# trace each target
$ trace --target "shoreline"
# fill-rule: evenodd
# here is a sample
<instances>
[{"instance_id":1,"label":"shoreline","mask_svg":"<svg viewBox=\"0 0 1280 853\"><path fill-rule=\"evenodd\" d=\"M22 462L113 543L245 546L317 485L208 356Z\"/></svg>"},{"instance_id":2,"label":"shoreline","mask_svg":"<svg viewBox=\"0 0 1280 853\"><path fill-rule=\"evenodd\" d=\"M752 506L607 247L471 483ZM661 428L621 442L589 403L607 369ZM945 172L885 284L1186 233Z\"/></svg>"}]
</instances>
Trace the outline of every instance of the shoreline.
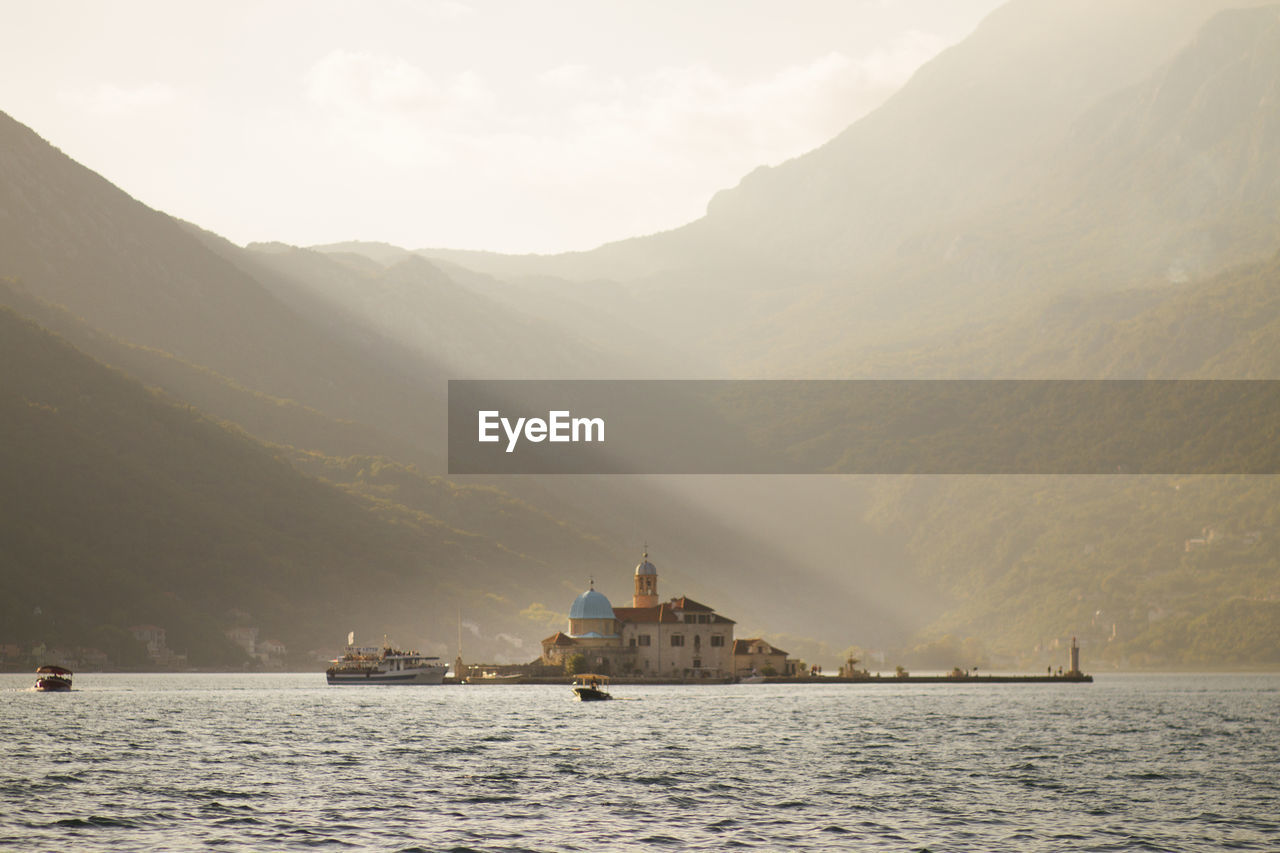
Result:
<instances>
[{"instance_id":1,"label":"shoreline","mask_svg":"<svg viewBox=\"0 0 1280 853\"><path fill-rule=\"evenodd\" d=\"M619 677L610 679L611 686L642 685L714 686L739 684L750 686L757 684L778 685L823 684L939 684L1072 683L1093 683L1092 674L1072 675L972 675L968 676L928 675L899 677L895 675L858 678L815 676L781 676L765 677L763 681L745 682L728 679L656 679ZM572 677L529 677L497 679L473 679L462 683L446 677L445 683L461 686L490 686L530 684L566 685L573 683Z\"/></svg>"},{"instance_id":2,"label":"shoreline","mask_svg":"<svg viewBox=\"0 0 1280 853\"><path fill-rule=\"evenodd\" d=\"M1006 673L973 675L957 678L945 673L899 677L892 674L853 679L836 676L796 677L766 676L763 683L776 684L801 683L935 683L945 682L968 683L1072 682L1067 676L1054 676ZM76 670L77 675L210 675L263 676L324 674L323 670L290 669L272 670L251 670L190 668L186 669L92 669ZM1105 676L1180 676L1254 675L1263 676L1280 674L1279 667L1243 667L1220 669L1108 669L1101 674ZM611 682L617 684L725 684L738 682L728 679L654 679L617 677ZM570 684L572 678L565 676L523 676L519 679L475 680L474 684L513 683ZM26 675L34 672L34 667L18 666L0 667L0 675ZM1096 674L1086 674L1084 681L1092 681ZM457 683L447 677L446 683Z\"/></svg>"}]
</instances>

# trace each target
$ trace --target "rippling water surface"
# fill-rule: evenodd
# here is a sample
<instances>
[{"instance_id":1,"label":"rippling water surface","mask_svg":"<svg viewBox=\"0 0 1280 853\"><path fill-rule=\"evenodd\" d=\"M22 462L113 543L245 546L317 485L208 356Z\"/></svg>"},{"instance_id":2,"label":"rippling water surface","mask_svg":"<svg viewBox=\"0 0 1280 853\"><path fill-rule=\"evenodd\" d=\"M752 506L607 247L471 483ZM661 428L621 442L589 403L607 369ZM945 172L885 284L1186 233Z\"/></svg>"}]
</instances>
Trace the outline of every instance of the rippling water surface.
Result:
<instances>
[{"instance_id":1,"label":"rippling water surface","mask_svg":"<svg viewBox=\"0 0 1280 853\"><path fill-rule=\"evenodd\" d=\"M82 675L71 694L35 694L29 676L0 676L0 846L25 850L365 849L403 851L725 850L1280 850L1280 676L1103 676L1093 685L880 685L616 687L613 703L577 703L565 686L326 687L321 674L302 675Z\"/></svg>"}]
</instances>

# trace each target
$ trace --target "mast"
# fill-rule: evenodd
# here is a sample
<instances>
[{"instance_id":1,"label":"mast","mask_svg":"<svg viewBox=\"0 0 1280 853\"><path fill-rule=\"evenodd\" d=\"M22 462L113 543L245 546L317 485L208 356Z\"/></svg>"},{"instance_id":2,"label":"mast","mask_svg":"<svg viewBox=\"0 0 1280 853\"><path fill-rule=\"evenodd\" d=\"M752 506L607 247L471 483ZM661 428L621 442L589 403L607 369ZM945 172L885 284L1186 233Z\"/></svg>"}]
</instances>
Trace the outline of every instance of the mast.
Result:
<instances>
[{"instance_id":1,"label":"mast","mask_svg":"<svg viewBox=\"0 0 1280 853\"><path fill-rule=\"evenodd\" d=\"M454 677L458 683L464 683L462 651L462 641L461 612L459 607L457 613L457 655L454 664Z\"/></svg>"}]
</instances>

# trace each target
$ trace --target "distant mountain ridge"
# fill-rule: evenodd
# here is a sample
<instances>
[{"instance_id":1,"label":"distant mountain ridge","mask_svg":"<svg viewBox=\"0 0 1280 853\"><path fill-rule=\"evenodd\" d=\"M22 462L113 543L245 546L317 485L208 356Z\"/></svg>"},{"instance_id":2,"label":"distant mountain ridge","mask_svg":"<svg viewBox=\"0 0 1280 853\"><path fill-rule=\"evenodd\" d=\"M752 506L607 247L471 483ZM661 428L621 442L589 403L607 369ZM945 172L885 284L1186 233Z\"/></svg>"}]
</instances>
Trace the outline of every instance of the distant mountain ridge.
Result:
<instances>
[{"instance_id":1,"label":"distant mountain ridge","mask_svg":"<svg viewBox=\"0 0 1280 853\"><path fill-rule=\"evenodd\" d=\"M1272 254L1277 243L1280 159L1274 128L1276 3L1209 0L1062 3L1016 0L993 13L971 37L927 63L891 100L815 151L773 168L760 168L713 199L704 218L674 231L607 245L590 252L545 257L421 250L426 255L506 278L613 279L617 286L580 294L597 305L624 304L638 322L664 329L670 341L707 338L706 360L737 376L844 376L863 348L936 334L966 323L991 321L1065 292L1124 288L1156 279L1204 276ZM709 335L698 326L705 316L718 316Z\"/></svg>"},{"instance_id":2,"label":"distant mountain ridge","mask_svg":"<svg viewBox=\"0 0 1280 853\"><path fill-rule=\"evenodd\" d=\"M448 376L474 378L538 378L624 375L635 370L625 359L579 338L574 331L552 321L523 314L457 282L438 265L419 255L405 253L384 266L356 267L349 257L278 245L254 244L244 256L246 264L272 272L273 292L285 302L318 298L352 325L359 324L417 354Z\"/></svg>"},{"instance_id":3,"label":"distant mountain ridge","mask_svg":"<svg viewBox=\"0 0 1280 853\"><path fill-rule=\"evenodd\" d=\"M427 365L404 371L402 354L379 340L351 340L319 335L314 325L204 241L198 231L140 203L69 159L9 116L0 115L0 274L34 297L61 306L107 334L205 366L253 391L307 405L335 419L368 420L368 413L385 413L381 422L397 424L394 434L403 449L430 430L433 423L423 418L425 385L418 380Z\"/></svg>"},{"instance_id":4,"label":"distant mountain ridge","mask_svg":"<svg viewBox=\"0 0 1280 853\"><path fill-rule=\"evenodd\" d=\"M714 200L705 218L675 231L564 256L514 257L430 250L420 252L536 288L575 293L547 278L613 281L615 287L580 291L599 311L621 305L674 341L703 340L706 360L737 376L1169 378L1274 378L1280 359L1280 267L1280 68L1280 5L1227 2L1078 4L1012 3L996 12L971 39L938 57L884 107L815 152L775 168L759 170ZM999 654L1008 656L1074 624L1087 605L1107 610L1111 622L1089 617L1090 655L1143 667L1276 660L1266 648L1279 568L1270 544L1182 553L1182 543L1206 526L1254 524L1263 544L1275 536L1265 484L1209 480L1181 484L1185 498L1170 501L1174 484L1135 485L1115 494L1045 481L1018 487L994 481L920 485L910 506L892 501L897 486L871 486L872 517L901 534L915 569L952 598L921 636L946 646L998 624ZM1022 508L1039 490L1071 509L1054 527ZM1018 521L1005 531L987 515ZM986 114L964 121L975 101Z\"/></svg>"},{"instance_id":5,"label":"distant mountain ridge","mask_svg":"<svg viewBox=\"0 0 1280 853\"><path fill-rule=\"evenodd\" d=\"M442 467L444 378L500 368L499 358L511 358L529 373L560 369L611 371L628 360L600 349L600 343L564 341L555 324L495 305L471 283L464 288L425 260L410 257L398 271L286 248L287 269L273 270L261 254L151 210L66 158L24 126L0 116L0 218L11 225L0 238L0 301L64 335L95 358L276 446L259 451L338 482L359 515L374 509L419 531L413 548L442 556L443 564L422 561L408 582L427 585L467 568L458 583L432 589L489 631L472 649L519 660L531 652L497 637L519 638L525 609L541 612L575 596L584 580L615 564L624 578L631 548L649 531L661 531L671 584L697 597L722 586L733 591L721 604L744 619L762 620L754 591L773 588L784 557L740 532L731 536L721 520L643 485L583 481L456 484L416 472L391 495L384 486L390 471L414 467L437 474ZM225 549L274 554L279 570L304 580L341 562L352 572L369 565L405 565L395 537L374 536L365 554L334 548L331 562L313 566L308 550L292 547L294 535L268 519L263 525L235 526L226 536ZM362 276L371 276L386 301L387 316L431 307L433 295L453 300L425 319L421 338L385 329L359 311ZM315 624L301 609L232 607L276 619L262 624L293 648L295 637L315 637ZM120 533L158 583L165 551L134 526ZM48 540L78 541L88 534L47 500L37 527L50 531ZM211 598L201 660L217 659L217 627L227 615ZM4 566L6 581L25 585L42 569L33 547L31 561ZM330 293L307 271L308 287L298 286L296 259L305 259L337 285ZM106 619L118 629L156 607L115 608ZM803 604L794 601L773 614L779 625L803 624ZM453 630L426 612L415 629L452 636ZM124 477L123 466L106 454L97 462L107 480ZM184 560L192 571L211 565L199 548ZM34 462L57 449L25 442ZM184 514L183 530L201 527L197 515ZM199 489L180 478L168 485L182 492ZM743 588L720 583L728 575L749 581ZM191 493L174 498L176 508L193 506ZM54 479L75 482L69 473L53 464ZM631 334L637 353L647 349L643 335ZM114 441L125 441L124 430L103 428ZM161 460L128 457L141 469ZM379 486L360 471L382 471ZM75 587L76 570L66 566L68 587ZM354 468L343 459L368 458ZM121 590L139 588L122 577Z\"/></svg>"}]
</instances>

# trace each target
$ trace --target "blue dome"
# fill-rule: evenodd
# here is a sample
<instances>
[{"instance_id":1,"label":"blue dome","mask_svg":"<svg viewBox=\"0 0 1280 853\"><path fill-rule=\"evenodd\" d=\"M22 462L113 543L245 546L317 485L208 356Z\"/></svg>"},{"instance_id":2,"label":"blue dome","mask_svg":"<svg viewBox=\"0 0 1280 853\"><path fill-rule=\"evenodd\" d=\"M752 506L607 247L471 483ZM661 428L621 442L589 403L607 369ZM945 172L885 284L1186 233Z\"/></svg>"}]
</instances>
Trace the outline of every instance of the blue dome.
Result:
<instances>
[{"instance_id":1,"label":"blue dome","mask_svg":"<svg viewBox=\"0 0 1280 853\"><path fill-rule=\"evenodd\" d=\"M607 597L592 588L577 597L570 608L569 619L611 619L615 618L611 604Z\"/></svg>"},{"instance_id":2,"label":"blue dome","mask_svg":"<svg viewBox=\"0 0 1280 853\"><path fill-rule=\"evenodd\" d=\"M635 568L635 575L639 576L646 575L657 575L656 567L648 560L646 551L641 563Z\"/></svg>"}]
</instances>

